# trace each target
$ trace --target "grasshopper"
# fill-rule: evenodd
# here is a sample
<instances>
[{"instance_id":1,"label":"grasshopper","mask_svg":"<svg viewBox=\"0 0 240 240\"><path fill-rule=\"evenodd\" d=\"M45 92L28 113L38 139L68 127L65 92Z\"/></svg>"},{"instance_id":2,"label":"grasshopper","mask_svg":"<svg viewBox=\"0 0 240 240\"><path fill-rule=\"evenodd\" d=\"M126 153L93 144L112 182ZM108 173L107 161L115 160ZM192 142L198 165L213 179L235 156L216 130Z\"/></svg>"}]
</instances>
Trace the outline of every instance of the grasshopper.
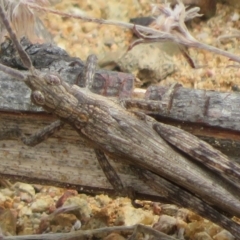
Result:
<instances>
[{"instance_id":1,"label":"grasshopper","mask_svg":"<svg viewBox=\"0 0 240 240\"><path fill-rule=\"evenodd\" d=\"M29 69L29 73L25 74L19 71L0 64L0 70L23 82L32 90L31 97L32 102L38 106L40 106L48 112L54 114L59 120L36 134L33 138L24 142L30 145L34 145L45 139L52 134L60 127L64 124L68 124L72 126L80 136L83 138L94 148L99 160L102 160L104 169L109 180L114 179L113 184L117 189L124 189L111 165L106 164L106 155L125 162L130 165L143 180L151 187L167 198L184 205L184 200L191 198L190 208L213 221L221 225L230 231L236 236L240 230L240 226L221 214L209 205L215 205L223 211L235 216L240 217L240 197L238 193L239 187L235 181L240 179L237 171L239 166L233 163L229 164L236 174L235 178L229 180L228 176L220 169L221 176L214 173L205 166L195 162L180 153L169 145L157 132L162 131L164 125L143 114L131 112L124 108L124 100L116 102L116 100L109 99L103 96L92 93L90 90L94 73L94 69L96 58L90 56L89 60L91 64L87 64L86 75L86 88L81 88L76 85L71 86L62 80L55 74L43 74L34 68L29 57L23 49L11 27L1 6L0 9L0 17L15 45L21 59L25 67ZM210 149L209 151L214 153L219 154L218 150ZM172 184L171 182L177 183L177 185ZM39 136L36 142L36 136ZM200 151L197 147L196 151ZM198 197L191 194L196 194Z\"/></svg>"}]
</instances>

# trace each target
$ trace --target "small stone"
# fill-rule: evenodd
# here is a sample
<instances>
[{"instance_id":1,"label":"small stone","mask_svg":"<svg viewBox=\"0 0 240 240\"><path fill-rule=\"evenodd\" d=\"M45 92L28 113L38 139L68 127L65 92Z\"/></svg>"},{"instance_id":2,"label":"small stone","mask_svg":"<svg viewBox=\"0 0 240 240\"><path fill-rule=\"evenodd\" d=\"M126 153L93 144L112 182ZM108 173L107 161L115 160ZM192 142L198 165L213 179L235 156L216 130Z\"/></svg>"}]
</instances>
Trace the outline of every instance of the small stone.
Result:
<instances>
[{"instance_id":1,"label":"small stone","mask_svg":"<svg viewBox=\"0 0 240 240\"><path fill-rule=\"evenodd\" d=\"M1 203L5 202L7 198L4 194L0 192L0 203Z\"/></svg>"},{"instance_id":2,"label":"small stone","mask_svg":"<svg viewBox=\"0 0 240 240\"><path fill-rule=\"evenodd\" d=\"M25 192L21 192L17 195L20 197L20 200L25 202L30 203L32 201L32 197L29 193Z\"/></svg>"},{"instance_id":3,"label":"small stone","mask_svg":"<svg viewBox=\"0 0 240 240\"><path fill-rule=\"evenodd\" d=\"M101 195L97 195L95 198L96 202L100 205L98 206L101 207L105 206L111 202L112 200L109 196L102 194Z\"/></svg>"},{"instance_id":4,"label":"small stone","mask_svg":"<svg viewBox=\"0 0 240 240\"><path fill-rule=\"evenodd\" d=\"M5 235L16 235L16 218L11 211L12 210L7 209L3 209L1 210L0 211L0 222L1 230L4 236Z\"/></svg>"},{"instance_id":5,"label":"small stone","mask_svg":"<svg viewBox=\"0 0 240 240\"><path fill-rule=\"evenodd\" d=\"M167 53L167 48L166 44L159 43L157 44L141 44L136 46L129 51L121 58L115 60L120 69L124 72L134 73L135 76L141 80L141 85L153 83L157 83L164 79L169 75L176 71L175 65L171 55Z\"/></svg>"},{"instance_id":6,"label":"small stone","mask_svg":"<svg viewBox=\"0 0 240 240\"><path fill-rule=\"evenodd\" d=\"M213 237L214 240L233 240L235 239L231 233L225 230L223 230L214 236Z\"/></svg>"},{"instance_id":7,"label":"small stone","mask_svg":"<svg viewBox=\"0 0 240 240\"><path fill-rule=\"evenodd\" d=\"M154 218L153 214L149 211L145 211L142 209L137 209L132 206L123 206L123 207L118 210L120 210L119 213L118 217L116 220L115 224L118 225L117 223L119 220L119 224L121 221L124 222L124 225L129 226L137 224L141 224L150 225L153 223L154 219Z\"/></svg>"},{"instance_id":8,"label":"small stone","mask_svg":"<svg viewBox=\"0 0 240 240\"><path fill-rule=\"evenodd\" d=\"M80 220L76 220L76 221L73 226L72 229L74 231L75 231L80 229L82 225Z\"/></svg>"},{"instance_id":9,"label":"small stone","mask_svg":"<svg viewBox=\"0 0 240 240\"><path fill-rule=\"evenodd\" d=\"M0 192L0 208L11 208L13 203L11 198L8 197L4 195Z\"/></svg>"},{"instance_id":10,"label":"small stone","mask_svg":"<svg viewBox=\"0 0 240 240\"><path fill-rule=\"evenodd\" d=\"M171 234L171 235L175 233L177 229L177 219L173 217L166 215L161 215L159 218L158 222L153 226L154 228L155 229L166 234Z\"/></svg>"},{"instance_id":11,"label":"small stone","mask_svg":"<svg viewBox=\"0 0 240 240\"><path fill-rule=\"evenodd\" d=\"M85 33L89 33L95 29L96 28L96 24L90 22L86 22L82 24L82 31Z\"/></svg>"},{"instance_id":12,"label":"small stone","mask_svg":"<svg viewBox=\"0 0 240 240\"><path fill-rule=\"evenodd\" d=\"M47 216L44 216L42 217L37 229L36 233L38 234L42 234L43 232L47 232L46 231L49 227L49 218L48 220Z\"/></svg>"},{"instance_id":13,"label":"small stone","mask_svg":"<svg viewBox=\"0 0 240 240\"><path fill-rule=\"evenodd\" d=\"M176 216L177 212L179 211L179 207L175 206L177 205L169 204L163 204L162 206L161 204L162 212L161 212L163 215Z\"/></svg>"},{"instance_id":14,"label":"small stone","mask_svg":"<svg viewBox=\"0 0 240 240\"><path fill-rule=\"evenodd\" d=\"M162 210L161 205L158 203L153 203L153 213L157 215L161 215L160 214Z\"/></svg>"},{"instance_id":15,"label":"small stone","mask_svg":"<svg viewBox=\"0 0 240 240\"><path fill-rule=\"evenodd\" d=\"M30 235L34 234L33 228L31 227L24 227L23 231L18 235Z\"/></svg>"},{"instance_id":16,"label":"small stone","mask_svg":"<svg viewBox=\"0 0 240 240\"><path fill-rule=\"evenodd\" d=\"M194 237L194 240L212 240L212 238L205 232L198 232L200 233L196 233Z\"/></svg>"},{"instance_id":17,"label":"small stone","mask_svg":"<svg viewBox=\"0 0 240 240\"><path fill-rule=\"evenodd\" d=\"M49 194L52 198L57 197L60 195L62 195L63 191L63 189L52 186L48 186L46 187L45 188L45 193ZM69 190L66 191L73 191L69 189ZM75 189L74 191L76 192Z\"/></svg>"},{"instance_id":18,"label":"small stone","mask_svg":"<svg viewBox=\"0 0 240 240\"><path fill-rule=\"evenodd\" d=\"M27 206L25 206L21 208L19 212L18 216L21 217L24 215L28 215L28 216L32 215L32 210Z\"/></svg>"},{"instance_id":19,"label":"small stone","mask_svg":"<svg viewBox=\"0 0 240 240\"><path fill-rule=\"evenodd\" d=\"M15 192L17 190L28 193L29 194L32 196L36 195L35 194L35 191L32 185L20 182L18 182L13 185L13 189L15 189Z\"/></svg>"},{"instance_id":20,"label":"small stone","mask_svg":"<svg viewBox=\"0 0 240 240\"><path fill-rule=\"evenodd\" d=\"M12 208L13 204L13 203L12 199L6 199L6 201L4 203L4 207L8 209Z\"/></svg>"},{"instance_id":21,"label":"small stone","mask_svg":"<svg viewBox=\"0 0 240 240\"><path fill-rule=\"evenodd\" d=\"M86 221L89 219L90 219L91 213L92 212L87 199L84 198L84 194L82 199L81 197L80 199L80 195L72 197L71 197L66 200L64 204L64 205L68 206L69 205L78 205L79 207L80 208L76 210L81 217L81 220Z\"/></svg>"},{"instance_id":22,"label":"small stone","mask_svg":"<svg viewBox=\"0 0 240 240\"><path fill-rule=\"evenodd\" d=\"M238 21L240 16L238 16L240 15L236 12L235 11L231 17L231 20L234 21Z\"/></svg>"},{"instance_id":23,"label":"small stone","mask_svg":"<svg viewBox=\"0 0 240 240\"><path fill-rule=\"evenodd\" d=\"M125 238L119 234L117 233L112 233L108 235L108 236L103 239L104 240L126 240L126 238Z\"/></svg>"},{"instance_id":24,"label":"small stone","mask_svg":"<svg viewBox=\"0 0 240 240\"><path fill-rule=\"evenodd\" d=\"M75 223L78 220L74 214L62 213L63 214L58 214L49 222L54 225L59 225L63 227L67 226L72 227Z\"/></svg>"},{"instance_id":25,"label":"small stone","mask_svg":"<svg viewBox=\"0 0 240 240\"><path fill-rule=\"evenodd\" d=\"M211 223L207 228L206 232L212 237L222 231L222 228L219 226L215 224Z\"/></svg>"},{"instance_id":26,"label":"small stone","mask_svg":"<svg viewBox=\"0 0 240 240\"><path fill-rule=\"evenodd\" d=\"M69 197L76 196L78 194L76 190L68 190L66 191L65 191L63 195L59 198L56 204L56 208L57 208L61 207L64 203Z\"/></svg>"},{"instance_id":27,"label":"small stone","mask_svg":"<svg viewBox=\"0 0 240 240\"><path fill-rule=\"evenodd\" d=\"M185 208L180 208L177 213L175 217L182 220L186 222L188 218L188 216L191 212L191 211Z\"/></svg>"},{"instance_id":28,"label":"small stone","mask_svg":"<svg viewBox=\"0 0 240 240\"><path fill-rule=\"evenodd\" d=\"M0 189L0 194L1 192L4 196L13 197L14 193L13 191L8 188L3 188L5 189Z\"/></svg>"},{"instance_id":29,"label":"small stone","mask_svg":"<svg viewBox=\"0 0 240 240\"><path fill-rule=\"evenodd\" d=\"M190 211L188 215L188 221L192 222L201 221L203 218L195 213Z\"/></svg>"},{"instance_id":30,"label":"small stone","mask_svg":"<svg viewBox=\"0 0 240 240\"><path fill-rule=\"evenodd\" d=\"M49 196L48 195L44 196L41 196L41 198L35 199L32 203L30 207L33 212L42 212L47 211L50 207L51 206L54 204L54 200Z\"/></svg>"},{"instance_id":31,"label":"small stone","mask_svg":"<svg viewBox=\"0 0 240 240\"><path fill-rule=\"evenodd\" d=\"M95 215L94 217L90 219L90 220L85 223L83 223L82 230L90 229L103 228L108 226L107 223L106 218L101 217L97 218ZM106 236L106 232L105 234L104 232L98 236L101 240L103 236Z\"/></svg>"}]
</instances>

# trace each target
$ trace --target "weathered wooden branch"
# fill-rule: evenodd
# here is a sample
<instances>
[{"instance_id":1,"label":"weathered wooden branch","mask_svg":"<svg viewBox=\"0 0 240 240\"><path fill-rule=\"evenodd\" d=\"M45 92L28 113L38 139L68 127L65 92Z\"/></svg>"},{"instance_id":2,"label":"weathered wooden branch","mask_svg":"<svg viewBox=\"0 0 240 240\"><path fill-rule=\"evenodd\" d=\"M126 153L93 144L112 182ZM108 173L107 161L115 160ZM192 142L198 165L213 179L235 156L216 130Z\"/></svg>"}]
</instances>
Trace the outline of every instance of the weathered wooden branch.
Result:
<instances>
[{"instance_id":1,"label":"weathered wooden branch","mask_svg":"<svg viewBox=\"0 0 240 240\"><path fill-rule=\"evenodd\" d=\"M91 190L98 191L107 191L111 192L112 188L103 173L96 159L93 149L88 147L86 143L70 126L66 125L57 133L52 137L38 145L34 147L29 147L23 144L20 140L21 132L28 136L57 119L46 113L29 113L0 112L0 169L1 175L5 175L11 177L24 180L47 183L56 182L54 183L66 187L71 185L80 189L86 187L86 191ZM128 186L135 185L137 191L147 194L157 195L144 185L134 175L130 170L121 163L112 161L112 164L120 175L123 182Z\"/></svg>"},{"instance_id":2,"label":"weathered wooden branch","mask_svg":"<svg viewBox=\"0 0 240 240\"><path fill-rule=\"evenodd\" d=\"M138 102L136 101L137 108L145 110L146 113L178 120L183 122L187 122L199 124L203 126L209 126L236 131L240 131L240 111L239 107L240 95L238 92L222 92L193 89L183 88L180 84L176 84L170 87L158 86L150 86L147 90L145 96L146 100L150 100L148 101ZM129 105L134 104L130 100Z\"/></svg>"}]
</instances>

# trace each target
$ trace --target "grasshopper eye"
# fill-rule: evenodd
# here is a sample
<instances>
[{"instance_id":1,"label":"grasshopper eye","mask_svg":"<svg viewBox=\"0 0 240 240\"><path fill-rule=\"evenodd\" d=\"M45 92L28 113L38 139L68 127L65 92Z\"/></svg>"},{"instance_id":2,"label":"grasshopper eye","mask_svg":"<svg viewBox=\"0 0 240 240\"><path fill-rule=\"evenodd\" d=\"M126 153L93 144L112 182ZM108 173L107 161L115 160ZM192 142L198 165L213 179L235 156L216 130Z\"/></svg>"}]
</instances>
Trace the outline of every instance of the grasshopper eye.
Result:
<instances>
[{"instance_id":1,"label":"grasshopper eye","mask_svg":"<svg viewBox=\"0 0 240 240\"><path fill-rule=\"evenodd\" d=\"M61 83L61 79L56 75L50 74L46 74L45 77L44 77L48 84L53 85L59 85Z\"/></svg>"},{"instance_id":2,"label":"grasshopper eye","mask_svg":"<svg viewBox=\"0 0 240 240\"><path fill-rule=\"evenodd\" d=\"M45 104L45 98L43 94L41 93L43 92L37 91L33 91L31 95L31 99L34 104L41 106Z\"/></svg>"}]
</instances>

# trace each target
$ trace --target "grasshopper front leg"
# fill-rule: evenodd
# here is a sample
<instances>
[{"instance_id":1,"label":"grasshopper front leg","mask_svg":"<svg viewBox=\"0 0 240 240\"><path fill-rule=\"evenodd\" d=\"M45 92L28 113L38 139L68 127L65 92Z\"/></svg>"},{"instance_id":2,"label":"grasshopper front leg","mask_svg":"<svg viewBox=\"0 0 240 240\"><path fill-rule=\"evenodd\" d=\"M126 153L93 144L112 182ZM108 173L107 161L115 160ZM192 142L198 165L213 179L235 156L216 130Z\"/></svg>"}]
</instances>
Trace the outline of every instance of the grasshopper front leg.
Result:
<instances>
[{"instance_id":1,"label":"grasshopper front leg","mask_svg":"<svg viewBox=\"0 0 240 240\"><path fill-rule=\"evenodd\" d=\"M35 146L40 143L52 136L55 132L59 131L64 125L64 122L58 120L47 126L35 133L28 137L22 136L21 139L24 144L30 146ZM84 71L84 80L87 85L86 87L89 88L92 84L96 66L96 58L94 55L90 55L87 60ZM31 62L29 64L29 62L25 60L24 64L32 67L33 69Z\"/></svg>"},{"instance_id":2,"label":"grasshopper front leg","mask_svg":"<svg viewBox=\"0 0 240 240\"><path fill-rule=\"evenodd\" d=\"M54 134L54 133L58 131L63 127L64 123L58 120L54 122L28 137L22 136L21 139L24 144L30 146L35 146L40 143L44 141Z\"/></svg>"},{"instance_id":3,"label":"grasshopper front leg","mask_svg":"<svg viewBox=\"0 0 240 240\"><path fill-rule=\"evenodd\" d=\"M30 146L35 146L40 143L52 136L55 132L59 131L64 125L64 122L58 120L47 126L35 133L28 137L22 136L21 139L24 144ZM84 82L86 83L86 87L89 89L90 88L92 84L96 66L96 58L94 55L90 55L87 60L84 71ZM25 60L23 64L28 66L29 67L33 68L31 61ZM27 57L23 58L27 60Z\"/></svg>"},{"instance_id":4,"label":"grasshopper front leg","mask_svg":"<svg viewBox=\"0 0 240 240\"><path fill-rule=\"evenodd\" d=\"M22 136L21 139L24 144L30 146L35 146L40 143L52 136L55 132L59 131L64 125L64 122L58 120L45 127L44 128L28 137ZM92 84L96 66L96 58L94 55L90 55L87 60L84 71L84 80L87 85L86 87L89 88ZM29 67L33 68L31 61L25 60L23 64L28 66ZM27 57L23 58L27 60Z\"/></svg>"}]
</instances>

